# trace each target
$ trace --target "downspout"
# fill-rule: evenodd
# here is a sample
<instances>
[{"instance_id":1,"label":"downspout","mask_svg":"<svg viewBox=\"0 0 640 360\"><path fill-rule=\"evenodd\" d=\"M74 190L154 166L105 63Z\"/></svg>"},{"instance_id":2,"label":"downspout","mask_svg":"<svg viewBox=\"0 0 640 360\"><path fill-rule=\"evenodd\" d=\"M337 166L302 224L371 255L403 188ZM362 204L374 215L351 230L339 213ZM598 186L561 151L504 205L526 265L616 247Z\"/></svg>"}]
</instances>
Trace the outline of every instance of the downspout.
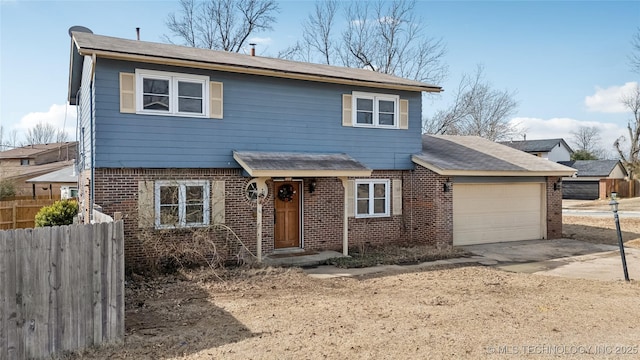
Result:
<instances>
[{"instance_id":1,"label":"downspout","mask_svg":"<svg viewBox=\"0 0 640 360\"><path fill-rule=\"evenodd\" d=\"M90 77L89 91L90 101L89 107L90 117L90 130L91 166L90 164L91 172L90 191L89 214L90 223L93 223L94 217L93 213L95 201L94 197L95 191L95 157L94 136L95 138L94 129L94 123L95 119L94 114L94 98L93 100L94 82L95 69L97 58L94 52L92 56L91 72Z\"/></svg>"},{"instance_id":2,"label":"downspout","mask_svg":"<svg viewBox=\"0 0 640 360\"><path fill-rule=\"evenodd\" d=\"M343 255L348 257L348 202L349 198L348 189L348 177L340 177L343 187L344 191L343 214Z\"/></svg>"}]
</instances>

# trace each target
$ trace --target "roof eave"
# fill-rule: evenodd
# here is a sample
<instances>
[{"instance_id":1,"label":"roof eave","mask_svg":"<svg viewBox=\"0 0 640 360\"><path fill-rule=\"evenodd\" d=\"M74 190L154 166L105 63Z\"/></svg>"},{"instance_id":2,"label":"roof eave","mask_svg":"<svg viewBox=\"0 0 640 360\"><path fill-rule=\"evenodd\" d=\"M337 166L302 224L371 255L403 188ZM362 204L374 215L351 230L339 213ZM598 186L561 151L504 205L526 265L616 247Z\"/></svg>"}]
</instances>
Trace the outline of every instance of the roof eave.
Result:
<instances>
[{"instance_id":1,"label":"roof eave","mask_svg":"<svg viewBox=\"0 0 640 360\"><path fill-rule=\"evenodd\" d=\"M498 176L521 177L544 176L549 176L568 177L573 175L576 171L556 170L519 170L521 171L507 170L496 171L490 170L471 170L449 169L444 169L436 166L414 155L412 157L412 161L417 164L437 173L437 174L445 176Z\"/></svg>"},{"instance_id":2,"label":"roof eave","mask_svg":"<svg viewBox=\"0 0 640 360\"><path fill-rule=\"evenodd\" d=\"M158 64L179 66L247 74L268 76L291 79L351 85L419 92L442 92L442 87L408 85L384 82L375 82L313 74L292 72L253 67L188 60L156 56L125 53L87 48L79 48L78 53L83 56L90 55L94 55L98 57L117 60L134 61Z\"/></svg>"}]
</instances>

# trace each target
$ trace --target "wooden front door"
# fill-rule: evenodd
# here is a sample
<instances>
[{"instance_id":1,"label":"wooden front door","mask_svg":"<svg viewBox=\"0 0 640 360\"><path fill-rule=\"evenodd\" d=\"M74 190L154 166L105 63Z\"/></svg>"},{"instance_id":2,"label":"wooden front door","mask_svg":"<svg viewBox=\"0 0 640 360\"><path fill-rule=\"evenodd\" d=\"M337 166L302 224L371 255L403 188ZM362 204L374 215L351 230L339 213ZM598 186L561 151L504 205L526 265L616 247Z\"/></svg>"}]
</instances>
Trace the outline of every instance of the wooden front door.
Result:
<instances>
[{"instance_id":1,"label":"wooden front door","mask_svg":"<svg viewBox=\"0 0 640 360\"><path fill-rule=\"evenodd\" d=\"M300 212L301 199L300 194L301 182L287 181L283 182L275 182L275 194L274 198L275 204L275 222L274 226L275 230L275 242L274 246L276 249L281 248L296 247L300 246Z\"/></svg>"}]
</instances>

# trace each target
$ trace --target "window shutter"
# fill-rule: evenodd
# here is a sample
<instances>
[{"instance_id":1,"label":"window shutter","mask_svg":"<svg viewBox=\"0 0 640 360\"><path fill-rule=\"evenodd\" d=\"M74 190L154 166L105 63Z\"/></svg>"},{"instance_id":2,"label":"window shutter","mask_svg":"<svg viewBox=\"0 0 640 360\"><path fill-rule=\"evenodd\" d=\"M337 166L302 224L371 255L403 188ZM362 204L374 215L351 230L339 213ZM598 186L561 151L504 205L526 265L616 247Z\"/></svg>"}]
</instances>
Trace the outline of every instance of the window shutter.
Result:
<instances>
[{"instance_id":1,"label":"window shutter","mask_svg":"<svg viewBox=\"0 0 640 360\"><path fill-rule=\"evenodd\" d=\"M212 194L211 192L212 210L211 212L212 216L212 224L225 224L225 181L213 181L212 184Z\"/></svg>"},{"instance_id":2,"label":"window shutter","mask_svg":"<svg viewBox=\"0 0 640 360\"><path fill-rule=\"evenodd\" d=\"M154 183L153 181L138 181L138 228L154 227L155 222Z\"/></svg>"},{"instance_id":3,"label":"window shutter","mask_svg":"<svg viewBox=\"0 0 640 360\"><path fill-rule=\"evenodd\" d=\"M399 128L402 129L408 129L408 116L409 104L408 100L404 99L400 99L399 106Z\"/></svg>"},{"instance_id":4,"label":"window shutter","mask_svg":"<svg viewBox=\"0 0 640 360\"><path fill-rule=\"evenodd\" d=\"M120 76L120 113L135 113L136 111L135 85L136 81L134 73L122 73L121 71Z\"/></svg>"},{"instance_id":5,"label":"window shutter","mask_svg":"<svg viewBox=\"0 0 640 360\"><path fill-rule=\"evenodd\" d=\"M352 112L352 95L348 94L343 94L342 99L343 103L342 120L342 125L345 126L352 127L353 125Z\"/></svg>"},{"instance_id":6,"label":"window shutter","mask_svg":"<svg viewBox=\"0 0 640 360\"><path fill-rule=\"evenodd\" d=\"M210 82L209 84L210 90L209 88L210 106L210 118L221 119L223 118L223 82Z\"/></svg>"},{"instance_id":7,"label":"window shutter","mask_svg":"<svg viewBox=\"0 0 640 360\"><path fill-rule=\"evenodd\" d=\"M350 217L354 217L355 215L355 184L354 180L348 180L347 183L347 187L345 190L347 193L347 216Z\"/></svg>"},{"instance_id":8,"label":"window shutter","mask_svg":"<svg viewBox=\"0 0 640 360\"><path fill-rule=\"evenodd\" d=\"M393 179L392 182L392 215L402 215L402 179Z\"/></svg>"}]
</instances>

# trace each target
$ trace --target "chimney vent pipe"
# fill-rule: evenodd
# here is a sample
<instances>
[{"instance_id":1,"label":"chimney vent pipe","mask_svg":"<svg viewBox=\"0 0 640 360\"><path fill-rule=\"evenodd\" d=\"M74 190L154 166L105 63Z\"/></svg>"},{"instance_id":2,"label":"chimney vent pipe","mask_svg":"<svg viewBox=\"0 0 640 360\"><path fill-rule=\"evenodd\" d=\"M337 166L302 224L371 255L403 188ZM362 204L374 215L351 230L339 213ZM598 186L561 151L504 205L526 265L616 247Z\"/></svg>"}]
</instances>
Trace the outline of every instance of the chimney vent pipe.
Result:
<instances>
[{"instance_id":1,"label":"chimney vent pipe","mask_svg":"<svg viewBox=\"0 0 640 360\"><path fill-rule=\"evenodd\" d=\"M136 27L136 33L138 42L140 39L140 27Z\"/></svg>"}]
</instances>

